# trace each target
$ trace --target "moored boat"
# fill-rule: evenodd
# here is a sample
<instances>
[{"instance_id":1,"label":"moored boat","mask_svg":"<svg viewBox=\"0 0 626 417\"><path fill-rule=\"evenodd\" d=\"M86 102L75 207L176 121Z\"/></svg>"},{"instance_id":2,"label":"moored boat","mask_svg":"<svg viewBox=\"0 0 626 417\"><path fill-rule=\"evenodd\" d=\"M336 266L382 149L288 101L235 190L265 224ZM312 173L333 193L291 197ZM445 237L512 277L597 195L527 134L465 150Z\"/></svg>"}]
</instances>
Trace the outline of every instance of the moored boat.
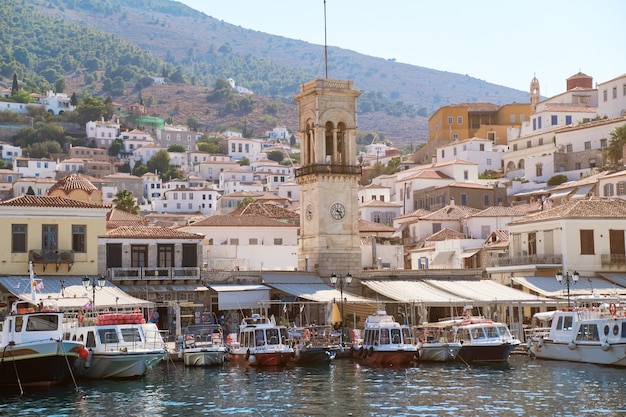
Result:
<instances>
[{"instance_id":1,"label":"moored boat","mask_svg":"<svg viewBox=\"0 0 626 417\"><path fill-rule=\"evenodd\" d=\"M311 326L309 327L302 327L289 329L290 340L292 340L295 352L293 360L294 364L304 366L311 366L326 365L332 362L336 357L337 353L341 348L340 343L341 333L337 333L331 326Z\"/></svg>"},{"instance_id":2,"label":"moored boat","mask_svg":"<svg viewBox=\"0 0 626 417\"><path fill-rule=\"evenodd\" d=\"M450 326L443 325L437 322L433 323L428 323L418 326L414 330L414 340L417 340L418 361L441 362L451 361L456 358L461 348L461 343L454 340L454 334Z\"/></svg>"},{"instance_id":3,"label":"moored boat","mask_svg":"<svg viewBox=\"0 0 626 417\"><path fill-rule=\"evenodd\" d=\"M58 310L53 302L49 301L43 302L39 305L25 301L18 301L13 304L10 314L5 317L2 326L0 345L0 388L18 387L22 391L24 387L47 387L61 383L68 379L72 372L71 366L80 355L85 357L87 353L82 343L75 341L63 340L63 313Z\"/></svg>"},{"instance_id":4,"label":"moored boat","mask_svg":"<svg viewBox=\"0 0 626 417\"><path fill-rule=\"evenodd\" d=\"M222 365L228 358L228 351L225 345L222 327L218 324L205 324L207 325L190 326L185 334L181 337L182 341L179 354L186 366L194 366L205 367Z\"/></svg>"},{"instance_id":5,"label":"moored boat","mask_svg":"<svg viewBox=\"0 0 626 417\"><path fill-rule=\"evenodd\" d=\"M411 332L409 326L398 323L392 316L387 314L385 310L379 310L366 318L362 339L353 340L353 357L358 363L367 365L392 367L397 366L407 366L417 359L417 348L412 342Z\"/></svg>"},{"instance_id":6,"label":"moored boat","mask_svg":"<svg viewBox=\"0 0 626 417\"><path fill-rule=\"evenodd\" d=\"M473 316L455 320L452 320L452 327L455 337L455 341L461 343L461 348L458 353L457 358L464 363L479 362L485 362L498 363L507 362L513 349L520 344L520 341L512 336L508 328L504 323L496 322L481 316Z\"/></svg>"},{"instance_id":7,"label":"moored boat","mask_svg":"<svg viewBox=\"0 0 626 417\"><path fill-rule=\"evenodd\" d=\"M284 366L294 357L294 350L289 344L287 328L276 324L273 316L269 318L254 313L251 317L244 318L240 324L238 336L236 340L232 337L228 339L229 359L232 364L242 364L252 366Z\"/></svg>"},{"instance_id":8,"label":"moored boat","mask_svg":"<svg viewBox=\"0 0 626 417\"><path fill-rule=\"evenodd\" d=\"M605 297L592 296L576 298L575 307L562 309L552 312L537 313L534 318L550 322L549 328L542 326L530 329L527 333L527 343L530 352L535 358L588 363L621 367L626 366L626 304L619 297Z\"/></svg>"},{"instance_id":9,"label":"moored boat","mask_svg":"<svg viewBox=\"0 0 626 417\"><path fill-rule=\"evenodd\" d=\"M143 376L162 360L166 357L165 344L156 325L152 323L147 323L140 312L122 313L104 313L92 315L85 314L81 311L76 316L74 320L65 321L65 338L83 342L89 353L87 357L78 359L74 364L73 370L77 376L92 379L115 378L130 378Z\"/></svg>"}]
</instances>

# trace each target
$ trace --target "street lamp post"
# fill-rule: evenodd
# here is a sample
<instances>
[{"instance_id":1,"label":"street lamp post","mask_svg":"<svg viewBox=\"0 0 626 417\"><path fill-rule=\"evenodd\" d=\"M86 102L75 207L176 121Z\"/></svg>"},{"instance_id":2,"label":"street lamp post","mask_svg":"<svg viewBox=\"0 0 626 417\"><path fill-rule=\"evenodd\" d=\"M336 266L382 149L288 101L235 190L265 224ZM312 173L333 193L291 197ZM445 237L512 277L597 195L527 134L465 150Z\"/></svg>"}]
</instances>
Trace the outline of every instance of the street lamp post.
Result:
<instances>
[{"instance_id":1,"label":"street lamp post","mask_svg":"<svg viewBox=\"0 0 626 417\"><path fill-rule=\"evenodd\" d=\"M344 301L343 292L344 284L349 285L352 280L352 275L348 272L345 277L341 275L337 276L334 272L329 279L335 288L338 282L339 285L341 301L340 307L341 305L341 345L344 346L344 339L345 341L344 330L345 326L344 321Z\"/></svg>"},{"instance_id":2,"label":"street lamp post","mask_svg":"<svg viewBox=\"0 0 626 417\"><path fill-rule=\"evenodd\" d=\"M567 289L567 293L568 307L570 306L570 285L573 286L574 285L578 282L580 276L578 272L576 271L575 270L571 277L572 283L570 284L570 278L569 272L565 273L565 278L564 276L562 272L563 271L558 270L556 274L556 279L559 283L564 284L565 284ZM564 277L565 282L563 282Z\"/></svg>"},{"instance_id":3,"label":"street lamp post","mask_svg":"<svg viewBox=\"0 0 626 417\"><path fill-rule=\"evenodd\" d=\"M86 276L82 280L82 284L87 291L91 286L92 292L92 311L95 311L95 298L96 290L101 290L105 286L106 280L103 276L96 278L91 279Z\"/></svg>"}]
</instances>

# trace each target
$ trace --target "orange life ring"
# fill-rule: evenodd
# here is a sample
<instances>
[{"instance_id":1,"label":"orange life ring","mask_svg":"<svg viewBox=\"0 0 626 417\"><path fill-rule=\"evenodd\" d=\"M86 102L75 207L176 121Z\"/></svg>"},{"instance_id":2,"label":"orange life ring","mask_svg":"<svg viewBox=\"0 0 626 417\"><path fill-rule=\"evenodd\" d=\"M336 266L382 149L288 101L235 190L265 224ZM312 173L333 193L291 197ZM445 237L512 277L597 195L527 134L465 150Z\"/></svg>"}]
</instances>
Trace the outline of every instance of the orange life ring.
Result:
<instances>
[{"instance_id":1,"label":"orange life ring","mask_svg":"<svg viewBox=\"0 0 626 417\"><path fill-rule=\"evenodd\" d=\"M82 311L79 311L77 315L77 318L79 323L83 323L84 319L84 316Z\"/></svg>"},{"instance_id":2,"label":"orange life ring","mask_svg":"<svg viewBox=\"0 0 626 417\"><path fill-rule=\"evenodd\" d=\"M428 332L423 332L420 337L420 341L423 343L427 343L428 339L428 336L432 335Z\"/></svg>"},{"instance_id":3,"label":"orange life ring","mask_svg":"<svg viewBox=\"0 0 626 417\"><path fill-rule=\"evenodd\" d=\"M310 340L310 331L309 329L305 329L304 334L304 336L306 340Z\"/></svg>"},{"instance_id":4,"label":"orange life ring","mask_svg":"<svg viewBox=\"0 0 626 417\"><path fill-rule=\"evenodd\" d=\"M612 303L611 303L609 307L609 312L613 315L615 315L617 311L617 309L616 304Z\"/></svg>"}]
</instances>

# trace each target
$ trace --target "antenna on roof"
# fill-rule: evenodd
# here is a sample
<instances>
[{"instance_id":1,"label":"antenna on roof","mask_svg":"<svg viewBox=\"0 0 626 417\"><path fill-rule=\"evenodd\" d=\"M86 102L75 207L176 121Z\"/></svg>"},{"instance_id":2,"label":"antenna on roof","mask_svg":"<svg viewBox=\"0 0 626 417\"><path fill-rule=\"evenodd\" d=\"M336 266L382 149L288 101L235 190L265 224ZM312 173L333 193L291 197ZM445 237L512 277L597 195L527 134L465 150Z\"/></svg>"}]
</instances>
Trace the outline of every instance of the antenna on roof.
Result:
<instances>
[{"instance_id":1,"label":"antenna on roof","mask_svg":"<svg viewBox=\"0 0 626 417\"><path fill-rule=\"evenodd\" d=\"M325 78L328 79L328 56L327 35L326 14L326 0L324 0L324 48L325 68Z\"/></svg>"}]
</instances>

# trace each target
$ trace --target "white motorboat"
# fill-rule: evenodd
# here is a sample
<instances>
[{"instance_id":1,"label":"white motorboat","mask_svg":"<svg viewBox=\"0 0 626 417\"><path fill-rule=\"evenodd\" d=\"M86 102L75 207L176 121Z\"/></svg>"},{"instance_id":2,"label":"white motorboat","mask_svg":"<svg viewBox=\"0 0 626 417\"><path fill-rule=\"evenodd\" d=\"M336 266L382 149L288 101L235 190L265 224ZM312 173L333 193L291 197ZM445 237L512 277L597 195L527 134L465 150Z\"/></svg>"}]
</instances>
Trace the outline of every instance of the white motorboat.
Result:
<instances>
[{"instance_id":1,"label":"white motorboat","mask_svg":"<svg viewBox=\"0 0 626 417\"><path fill-rule=\"evenodd\" d=\"M63 329L62 325L64 314L58 310L53 302L48 301L37 304L25 301L18 301L13 304L10 314L3 319L0 343L0 387L18 387L22 392L24 387L47 387L61 383L70 377L72 372L71 365L78 359L79 355L86 357L87 353L81 342L63 340Z\"/></svg>"},{"instance_id":2,"label":"white motorboat","mask_svg":"<svg viewBox=\"0 0 626 417\"><path fill-rule=\"evenodd\" d=\"M362 340L353 340L353 358L358 362L362 364L378 366L407 366L412 364L416 359L418 354L416 346L412 343L411 330L409 326L397 322L394 317L388 314L383 310L379 310L366 318L364 327Z\"/></svg>"},{"instance_id":3,"label":"white motorboat","mask_svg":"<svg viewBox=\"0 0 626 417\"><path fill-rule=\"evenodd\" d=\"M229 359L232 364L243 364L253 366L285 366L295 355L295 351L289 344L289 339L287 328L276 324L273 316L269 318L257 314L253 314L248 318L244 318L241 323L239 329L238 339L234 339L233 333L230 334L229 345Z\"/></svg>"},{"instance_id":4,"label":"white motorboat","mask_svg":"<svg viewBox=\"0 0 626 417\"><path fill-rule=\"evenodd\" d=\"M181 336L181 345L179 355L183 360L186 366L194 366L205 367L222 365L228 358L228 350L224 342L224 337L222 327L218 324L207 324L187 327L186 333Z\"/></svg>"},{"instance_id":5,"label":"white motorboat","mask_svg":"<svg viewBox=\"0 0 626 417\"><path fill-rule=\"evenodd\" d=\"M481 362L498 363L507 362L513 349L522 343L512 335L507 325L504 323L494 321L481 316L469 316L451 320L447 321L452 327L455 342L461 343L461 348L457 354L457 358L464 363Z\"/></svg>"},{"instance_id":6,"label":"white motorboat","mask_svg":"<svg viewBox=\"0 0 626 417\"><path fill-rule=\"evenodd\" d=\"M536 313L534 320L550 323L549 327L542 325L529 329L526 334L529 351L535 358L578 362L617 366L626 366L626 303L618 297L593 296L576 298L574 307L566 308L552 312Z\"/></svg>"},{"instance_id":7,"label":"white motorboat","mask_svg":"<svg viewBox=\"0 0 626 417\"><path fill-rule=\"evenodd\" d=\"M454 340L454 334L450 326L443 326L439 323L427 323L414 328L415 340L417 339L418 361L441 362L453 361L456 357L461 348L461 343Z\"/></svg>"},{"instance_id":8,"label":"white motorboat","mask_svg":"<svg viewBox=\"0 0 626 417\"><path fill-rule=\"evenodd\" d=\"M67 339L84 343L89 353L86 358L79 358L74 364L73 370L77 376L92 379L142 377L158 363L166 357L165 344L156 325L152 323L147 323L140 312L124 313L102 313L95 316L88 316L80 312L73 320L66 321L65 328Z\"/></svg>"}]
</instances>

